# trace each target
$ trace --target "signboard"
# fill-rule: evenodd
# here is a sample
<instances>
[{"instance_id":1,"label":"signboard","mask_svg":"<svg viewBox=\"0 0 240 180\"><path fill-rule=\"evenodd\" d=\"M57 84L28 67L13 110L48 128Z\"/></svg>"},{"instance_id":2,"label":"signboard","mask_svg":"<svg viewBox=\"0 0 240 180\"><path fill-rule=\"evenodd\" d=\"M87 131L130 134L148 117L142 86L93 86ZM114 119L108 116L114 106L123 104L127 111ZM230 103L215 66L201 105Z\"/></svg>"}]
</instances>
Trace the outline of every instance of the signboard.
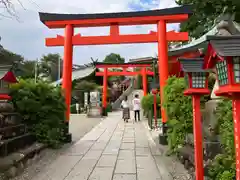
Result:
<instances>
[{"instance_id":1,"label":"signboard","mask_svg":"<svg viewBox=\"0 0 240 180\"><path fill-rule=\"evenodd\" d=\"M90 101L91 107L96 107L98 102L98 92L94 91L95 92L90 92Z\"/></svg>"}]
</instances>

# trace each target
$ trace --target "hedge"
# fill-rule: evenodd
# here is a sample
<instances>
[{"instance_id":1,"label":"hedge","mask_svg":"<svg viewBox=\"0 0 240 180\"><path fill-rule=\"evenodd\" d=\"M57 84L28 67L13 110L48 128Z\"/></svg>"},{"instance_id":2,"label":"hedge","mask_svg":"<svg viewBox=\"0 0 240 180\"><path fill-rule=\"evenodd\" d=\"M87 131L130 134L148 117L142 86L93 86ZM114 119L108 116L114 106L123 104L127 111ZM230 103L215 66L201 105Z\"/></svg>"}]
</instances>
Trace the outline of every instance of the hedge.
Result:
<instances>
[{"instance_id":1,"label":"hedge","mask_svg":"<svg viewBox=\"0 0 240 180\"><path fill-rule=\"evenodd\" d=\"M58 147L64 139L64 132L65 124L64 126L65 116L65 111L66 109L65 104L65 100L62 92L61 87L55 87L45 82L40 82L36 83L32 80L20 80L20 82L12 85L10 89L10 95L16 111L22 115L25 124L28 125L29 130L35 135L38 141L49 145L53 147Z\"/></svg>"},{"instance_id":2,"label":"hedge","mask_svg":"<svg viewBox=\"0 0 240 180\"><path fill-rule=\"evenodd\" d=\"M168 119L167 123L168 127L168 137L169 153L173 153L178 151L179 148L183 145L185 138L186 134L191 133L193 132L192 121L192 101L190 96L185 96L183 92L187 87L187 85L184 79L185 78L178 78L174 76L172 77L171 77L167 80L167 84L164 89L164 105L167 115Z\"/></svg>"}]
</instances>

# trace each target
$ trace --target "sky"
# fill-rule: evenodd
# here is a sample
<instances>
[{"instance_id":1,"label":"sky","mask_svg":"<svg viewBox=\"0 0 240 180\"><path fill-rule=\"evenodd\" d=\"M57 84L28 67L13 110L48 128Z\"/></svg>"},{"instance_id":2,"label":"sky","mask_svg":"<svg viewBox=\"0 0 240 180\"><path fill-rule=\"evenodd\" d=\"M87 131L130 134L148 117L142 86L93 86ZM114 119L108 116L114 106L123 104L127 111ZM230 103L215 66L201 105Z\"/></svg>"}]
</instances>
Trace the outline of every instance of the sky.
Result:
<instances>
[{"instance_id":1,"label":"sky","mask_svg":"<svg viewBox=\"0 0 240 180\"><path fill-rule=\"evenodd\" d=\"M4 48L21 55L28 60L36 60L49 53L59 53L62 57L63 53L63 47L45 47L45 37L56 37L57 34L64 35L64 29L49 29L43 24L39 20L38 12L59 13L69 13L73 14L82 13L95 13L118 12L125 12L168 8L177 6L174 0L67 0L12 0L16 14L18 18L14 18L0 17L0 35L1 39L0 43ZM73 63L81 65L91 62L91 57L96 60L102 61L107 54L114 53L118 53L128 61L129 59L153 56L156 56L157 52L157 43L149 43L147 44L132 44L88 46L75 46L74 48ZM156 26L150 25L146 26L130 26L120 27L120 34L132 34L147 33L152 30L156 30ZM106 35L110 32L108 27L96 27L94 28L82 28L75 29L75 33L80 33L83 35ZM167 30L178 30L179 26L178 24L171 24L167 26ZM8 15L6 11L2 8L0 3L0 14Z\"/></svg>"}]
</instances>

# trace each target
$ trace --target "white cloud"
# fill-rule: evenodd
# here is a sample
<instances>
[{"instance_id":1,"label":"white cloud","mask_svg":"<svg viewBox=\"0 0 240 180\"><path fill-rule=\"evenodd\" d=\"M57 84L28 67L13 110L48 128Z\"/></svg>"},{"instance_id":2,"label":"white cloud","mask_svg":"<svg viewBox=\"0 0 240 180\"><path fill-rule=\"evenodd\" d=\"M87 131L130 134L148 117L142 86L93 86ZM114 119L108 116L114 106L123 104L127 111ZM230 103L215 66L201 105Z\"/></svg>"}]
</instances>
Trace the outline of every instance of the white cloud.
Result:
<instances>
[{"instance_id":1,"label":"white cloud","mask_svg":"<svg viewBox=\"0 0 240 180\"><path fill-rule=\"evenodd\" d=\"M1 44L6 48L23 56L28 59L33 59L40 58L42 54L46 54L51 52L63 54L63 47L45 47L44 42L44 38L49 37L54 37L58 34L62 35L64 30L50 30L41 23L38 16L38 11L62 13L90 13L111 12L132 11L130 4L135 4L146 9L166 8L176 6L174 0L155 0L150 3L146 0L100 0L89 0L85 1L75 0L21 0L22 5L18 3L18 0L13 0L14 5L20 19L20 23L14 19L0 19L0 36L2 37ZM157 53L157 48L156 44L129 44L127 45L115 45L93 46L79 46L74 48L74 63L81 64L89 62L91 57L101 60L108 54L112 52L120 54L127 59L148 56L153 56ZM122 27L120 30L121 33L146 33L150 30L156 30L156 26L135 26L131 27ZM107 34L109 30L108 28L84 28L75 30L75 33L81 33L84 35L100 35ZM168 26L168 29L176 29L177 25Z\"/></svg>"}]
</instances>

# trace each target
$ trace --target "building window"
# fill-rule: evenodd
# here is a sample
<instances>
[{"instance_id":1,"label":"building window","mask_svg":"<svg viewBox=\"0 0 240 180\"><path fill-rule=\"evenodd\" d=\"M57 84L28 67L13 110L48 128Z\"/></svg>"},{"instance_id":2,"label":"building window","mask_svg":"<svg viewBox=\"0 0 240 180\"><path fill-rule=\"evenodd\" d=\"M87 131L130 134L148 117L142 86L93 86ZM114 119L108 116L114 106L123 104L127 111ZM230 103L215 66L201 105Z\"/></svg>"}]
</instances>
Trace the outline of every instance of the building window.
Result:
<instances>
[{"instance_id":1,"label":"building window","mask_svg":"<svg viewBox=\"0 0 240 180\"><path fill-rule=\"evenodd\" d=\"M228 79L227 68L227 64L226 60L222 60L224 61L219 61L216 65L217 73L218 75L219 85L224 85L228 84Z\"/></svg>"}]
</instances>

